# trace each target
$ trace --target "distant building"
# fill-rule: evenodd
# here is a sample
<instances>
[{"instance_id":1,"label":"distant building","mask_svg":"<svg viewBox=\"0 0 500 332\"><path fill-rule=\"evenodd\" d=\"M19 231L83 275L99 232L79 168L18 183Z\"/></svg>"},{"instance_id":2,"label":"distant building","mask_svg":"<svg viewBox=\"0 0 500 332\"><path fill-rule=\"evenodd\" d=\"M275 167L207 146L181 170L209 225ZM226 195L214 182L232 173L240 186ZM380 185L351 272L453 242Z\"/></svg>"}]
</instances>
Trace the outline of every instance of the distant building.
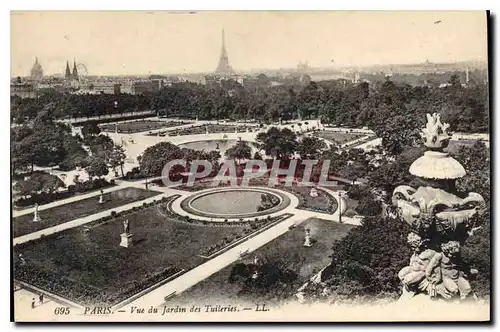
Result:
<instances>
[{"instance_id":1,"label":"distant building","mask_svg":"<svg viewBox=\"0 0 500 332\"><path fill-rule=\"evenodd\" d=\"M69 65L69 61L67 61L66 66L65 75L65 79L66 81L70 81L72 80L72 76Z\"/></svg>"},{"instance_id":2,"label":"distant building","mask_svg":"<svg viewBox=\"0 0 500 332\"><path fill-rule=\"evenodd\" d=\"M271 86L271 81L268 76L262 73L255 77L247 76L249 77L244 77L238 80L239 83L246 88L265 88Z\"/></svg>"},{"instance_id":3,"label":"distant building","mask_svg":"<svg viewBox=\"0 0 500 332\"><path fill-rule=\"evenodd\" d=\"M17 78L17 80L13 82L11 82L10 87L10 95L13 96L18 96L22 98L35 98L36 96L36 90L34 84L25 82L22 82L20 78Z\"/></svg>"},{"instance_id":4,"label":"distant building","mask_svg":"<svg viewBox=\"0 0 500 332\"><path fill-rule=\"evenodd\" d=\"M79 77L77 68L76 63L76 62L74 59L73 72L72 70L72 75L71 75L73 80L79 81Z\"/></svg>"},{"instance_id":5,"label":"distant building","mask_svg":"<svg viewBox=\"0 0 500 332\"><path fill-rule=\"evenodd\" d=\"M217 67L215 71L215 74L219 76L230 76L234 75L234 71L229 62L228 55L225 45L225 41L224 30L222 30L222 42L221 53Z\"/></svg>"},{"instance_id":6,"label":"distant building","mask_svg":"<svg viewBox=\"0 0 500 332\"><path fill-rule=\"evenodd\" d=\"M113 87L113 92L116 96L117 95L121 93L121 84L117 83L115 83Z\"/></svg>"},{"instance_id":7,"label":"distant building","mask_svg":"<svg viewBox=\"0 0 500 332\"><path fill-rule=\"evenodd\" d=\"M43 71L42 67L38 61L38 59L36 56L35 61L30 73L30 78L33 80L37 81L41 81L43 78Z\"/></svg>"},{"instance_id":8,"label":"distant building","mask_svg":"<svg viewBox=\"0 0 500 332\"><path fill-rule=\"evenodd\" d=\"M120 83L108 82L103 82L97 81L89 84L85 86L80 86L80 89L74 92L74 94L120 94L121 92L121 85Z\"/></svg>"},{"instance_id":9,"label":"distant building","mask_svg":"<svg viewBox=\"0 0 500 332\"><path fill-rule=\"evenodd\" d=\"M66 62L65 79L65 85L72 88L73 89L78 89L80 86L79 81L80 83L80 79L77 68L76 62L74 59L73 69L72 71L70 70L69 61Z\"/></svg>"},{"instance_id":10,"label":"distant building","mask_svg":"<svg viewBox=\"0 0 500 332\"><path fill-rule=\"evenodd\" d=\"M139 81L133 82L132 87L132 94L140 94L145 93L156 92L160 90L161 85L161 81L159 80L151 80L147 81Z\"/></svg>"}]
</instances>

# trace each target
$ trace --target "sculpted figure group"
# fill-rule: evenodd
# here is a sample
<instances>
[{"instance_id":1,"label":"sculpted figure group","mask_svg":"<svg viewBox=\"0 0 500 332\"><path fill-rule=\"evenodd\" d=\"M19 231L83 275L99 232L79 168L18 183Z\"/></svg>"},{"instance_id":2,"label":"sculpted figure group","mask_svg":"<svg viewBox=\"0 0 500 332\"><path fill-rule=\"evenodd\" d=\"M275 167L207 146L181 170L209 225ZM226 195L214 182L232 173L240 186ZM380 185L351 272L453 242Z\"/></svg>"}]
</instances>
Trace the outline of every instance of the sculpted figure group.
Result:
<instances>
[{"instance_id":1,"label":"sculpted figure group","mask_svg":"<svg viewBox=\"0 0 500 332\"><path fill-rule=\"evenodd\" d=\"M409 265L400 270L398 276L402 283L406 292L415 293L426 293L432 297L441 296L446 299L450 299L458 296L462 299L466 299L471 293L471 287L468 280L477 274L477 270L471 269L462 262L460 255L460 243L457 241L449 241L441 244L438 252L428 247L429 243L429 239L423 239L417 234L412 232L408 236L408 243L413 250Z\"/></svg>"}]
</instances>

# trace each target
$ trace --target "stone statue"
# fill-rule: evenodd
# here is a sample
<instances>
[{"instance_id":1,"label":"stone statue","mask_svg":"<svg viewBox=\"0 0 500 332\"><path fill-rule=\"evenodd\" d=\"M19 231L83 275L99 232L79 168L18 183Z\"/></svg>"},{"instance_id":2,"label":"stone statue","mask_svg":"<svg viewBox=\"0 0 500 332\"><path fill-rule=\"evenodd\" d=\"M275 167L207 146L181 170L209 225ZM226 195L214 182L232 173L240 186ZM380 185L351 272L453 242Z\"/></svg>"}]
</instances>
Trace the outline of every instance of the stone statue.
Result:
<instances>
[{"instance_id":1,"label":"stone statue","mask_svg":"<svg viewBox=\"0 0 500 332\"><path fill-rule=\"evenodd\" d=\"M407 292L416 292L420 289L425 289L428 284L424 281L427 277L426 270L431 260L438 253L434 250L426 248L428 243L415 233L410 233L408 236L408 243L413 250L413 254L410 260L410 264L399 271L398 276Z\"/></svg>"},{"instance_id":2,"label":"stone statue","mask_svg":"<svg viewBox=\"0 0 500 332\"><path fill-rule=\"evenodd\" d=\"M35 203L35 205L34 216L33 221L36 222L40 221L41 219L39 215L39 210L38 212L39 207L38 203Z\"/></svg>"},{"instance_id":3,"label":"stone statue","mask_svg":"<svg viewBox=\"0 0 500 332\"><path fill-rule=\"evenodd\" d=\"M129 223L128 219L127 219L123 221L124 231L125 234L129 234L130 232L129 227Z\"/></svg>"},{"instance_id":4,"label":"stone statue","mask_svg":"<svg viewBox=\"0 0 500 332\"><path fill-rule=\"evenodd\" d=\"M307 247L311 247L312 246L310 233L310 229L306 229L305 232L305 241L303 245L303 246Z\"/></svg>"},{"instance_id":5,"label":"stone statue","mask_svg":"<svg viewBox=\"0 0 500 332\"><path fill-rule=\"evenodd\" d=\"M460 243L457 241L450 241L445 243L441 244L441 248L442 252L437 254L431 261L429 265L429 269L433 269L440 268L441 279L436 282L442 282L448 296L443 296L446 298L451 298L456 295L459 295L462 300L468 297L472 290L469 281L466 279L478 271L465 267L460 258Z\"/></svg>"},{"instance_id":6,"label":"stone statue","mask_svg":"<svg viewBox=\"0 0 500 332\"><path fill-rule=\"evenodd\" d=\"M103 195L104 193L102 189L100 191L99 201L98 202L99 204L103 204L104 202Z\"/></svg>"}]
</instances>

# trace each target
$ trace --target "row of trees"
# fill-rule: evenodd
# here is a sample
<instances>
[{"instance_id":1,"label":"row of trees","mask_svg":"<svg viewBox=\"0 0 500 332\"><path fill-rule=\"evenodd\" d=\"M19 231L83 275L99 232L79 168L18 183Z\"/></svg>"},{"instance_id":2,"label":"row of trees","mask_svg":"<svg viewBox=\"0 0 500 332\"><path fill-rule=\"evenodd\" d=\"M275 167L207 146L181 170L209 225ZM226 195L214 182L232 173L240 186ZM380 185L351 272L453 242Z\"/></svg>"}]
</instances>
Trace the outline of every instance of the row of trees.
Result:
<instances>
[{"instance_id":1,"label":"row of trees","mask_svg":"<svg viewBox=\"0 0 500 332\"><path fill-rule=\"evenodd\" d=\"M11 147L12 173L14 178L18 179L14 187L15 191L26 199L30 197L40 201L46 202L57 198L59 189L66 187L64 183L59 177L40 170L35 170L35 166L44 168L58 166L59 170L66 171L73 170L78 167L84 168L90 178L90 182L84 183L79 179L74 179L75 185L81 185L75 190L82 191L94 189L107 184L103 181L93 182L94 177L99 179L103 176L107 175L110 169L118 170L120 168L123 177L123 167L126 156L123 148L117 145L107 136L99 134L99 128L93 124L82 128L82 136L72 133L70 127L62 123L54 122L48 112L42 112L32 122L11 128ZM72 189L68 186L68 192Z\"/></svg>"},{"instance_id":2,"label":"row of trees","mask_svg":"<svg viewBox=\"0 0 500 332\"><path fill-rule=\"evenodd\" d=\"M57 166L64 171L72 170L78 167L85 168L91 177L100 177L107 174L107 168L116 169L123 166L125 155L123 148L117 145L107 136L99 134L99 129L92 126L82 129L83 136L72 134L70 127L62 123L56 122L46 113L40 113L31 124L26 124L11 128L11 141L12 167L14 176L28 172L33 172L35 166L42 167L53 167Z\"/></svg>"},{"instance_id":3,"label":"row of trees","mask_svg":"<svg viewBox=\"0 0 500 332\"><path fill-rule=\"evenodd\" d=\"M352 84L342 80L311 82L308 86L285 85L263 88L245 88L235 81L229 81L219 86L195 84L187 82L174 84L157 92L139 95L78 95L62 94L55 92L45 93L35 99L24 99L14 96L11 101L11 114L14 121L23 122L27 119L34 119L40 110L45 109L55 118L95 116L133 111L155 110L170 116L205 119L256 119L262 122L274 122L280 118L285 120L300 117L304 119L321 117L325 121L336 125L359 126L368 126L374 129L380 137L391 136L396 128L409 126L424 119L425 112L440 112L446 122L450 123L452 130L467 132L486 132L488 128L488 87L486 83L463 87L458 76L454 75L449 80L450 85L443 88L423 86L412 86L402 83L396 84L388 79L384 82ZM382 130L388 120L394 125L390 131ZM411 135L401 137L405 140L411 140L415 137Z\"/></svg>"}]
</instances>

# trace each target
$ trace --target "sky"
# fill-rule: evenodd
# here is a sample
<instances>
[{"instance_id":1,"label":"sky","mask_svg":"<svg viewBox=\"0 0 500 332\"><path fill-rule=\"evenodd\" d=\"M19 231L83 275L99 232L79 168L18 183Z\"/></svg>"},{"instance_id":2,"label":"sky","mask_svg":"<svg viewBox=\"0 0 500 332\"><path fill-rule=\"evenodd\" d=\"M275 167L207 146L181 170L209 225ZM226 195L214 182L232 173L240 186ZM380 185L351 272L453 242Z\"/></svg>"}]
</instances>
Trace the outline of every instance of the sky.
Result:
<instances>
[{"instance_id":1,"label":"sky","mask_svg":"<svg viewBox=\"0 0 500 332\"><path fill-rule=\"evenodd\" d=\"M299 61L306 61L313 67L416 63L424 62L487 61L487 32L485 12L397 12L273 11L176 12L156 11L151 12L139 11L13 11L11 15L11 76L27 76L37 56L46 74L63 74L67 60L85 64L89 75L125 75L210 72L215 70L221 51L221 30L225 29L225 38L230 64L238 71L263 68L269 69L295 67Z\"/></svg>"}]
</instances>

